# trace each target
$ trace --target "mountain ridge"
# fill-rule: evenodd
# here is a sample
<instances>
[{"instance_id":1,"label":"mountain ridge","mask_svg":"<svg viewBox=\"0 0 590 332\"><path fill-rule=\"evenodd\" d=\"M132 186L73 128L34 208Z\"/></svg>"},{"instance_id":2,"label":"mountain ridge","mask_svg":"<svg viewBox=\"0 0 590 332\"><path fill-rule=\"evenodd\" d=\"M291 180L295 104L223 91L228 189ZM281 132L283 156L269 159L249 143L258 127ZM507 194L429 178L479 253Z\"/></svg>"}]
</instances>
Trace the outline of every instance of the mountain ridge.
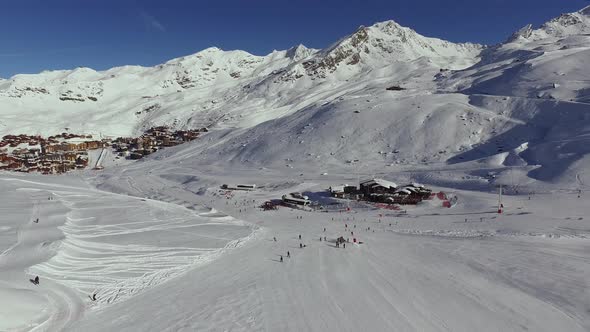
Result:
<instances>
[{"instance_id":1,"label":"mountain ridge","mask_svg":"<svg viewBox=\"0 0 590 332\"><path fill-rule=\"evenodd\" d=\"M126 66L98 72L87 68L18 76L0 82L1 119L0 133L29 133L50 135L68 128L72 131L110 136L138 135L151 126L166 125L177 129L206 127L211 129L207 139L191 143L187 155L207 164L224 163L284 166L303 162L323 167L340 165L364 158L369 165L484 164L492 168L519 165L532 177L549 181L551 172L571 178L573 170L587 167L586 150L546 142L557 138L583 145L587 118L583 111L590 100L590 67L590 36L585 34L587 9L562 15L541 26L564 27L555 34L535 33L545 39L525 38L530 30L521 31L518 38L493 46L466 43L458 44L423 36L392 21L379 22L369 27L361 27L322 50L309 49L302 45L260 56L243 51L227 51L211 48L152 67ZM569 24L568 14L580 20Z\"/></svg>"}]
</instances>

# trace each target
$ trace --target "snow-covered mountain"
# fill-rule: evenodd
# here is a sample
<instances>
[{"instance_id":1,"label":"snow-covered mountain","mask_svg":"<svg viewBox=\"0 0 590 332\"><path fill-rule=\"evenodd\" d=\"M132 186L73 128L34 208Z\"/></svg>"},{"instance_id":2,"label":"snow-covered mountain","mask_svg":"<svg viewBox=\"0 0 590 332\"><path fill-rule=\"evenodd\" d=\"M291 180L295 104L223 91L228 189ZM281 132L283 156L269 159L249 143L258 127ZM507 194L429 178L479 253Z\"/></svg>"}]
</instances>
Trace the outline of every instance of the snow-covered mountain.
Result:
<instances>
[{"instance_id":1,"label":"snow-covered mountain","mask_svg":"<svg viewBox=\"0 0 590 332\"><path fill-rule=\"evenodd\" d=\"M217 48L212 48L153 67L126 66L98 72L88 68L78 68L74 70L51 71L33 75L17 75L0 83L0 96L3 118L13 118L0 126L0 133L15 132L51 133L68 128L73 131L101 132L107 135L130 134L155 124L167 124L179 127L222 124L231 127L246 127L293 112L309 104L293 101L325 84L344 86L347 81L358 81L357 77L397 64L402 67L409 61L420 59L447 66L463 67L473 64L481 46L469 44L455 44L436 39L423 37L411 30L389 21L362 28L323 51L313 50L300 45L285 51L276 51L264 56L256 56L243 51L223 51ZM387 73L376 73L381 77Z\"/></svg>"},{"instance_id":2,"label":"snow-covered mountain","mask_svg":"<svg viewBox=\"0 0 590 332\"><path fill-rule=\"evenodd\" d=\"M229 163L296 167L298 163L314 163L323 168L346 165L355 159L373 167L477 162L490 167L520 166L531 176L545 180L567 175L570 180L575 178L577 168L585 167L586 151L581 147L588 128L590 100L590 65L589 7L574 13L564 14L536 29L525 27L501 44L489 47L473 44L458 44L423 36L392 21L362 27L323 50L313 50L300 45L285 51L275 51L265 56L256 56L243 51L224 51L212 48L153 67L126 66L98 72L88 68L16 76L0 82L0 133L31 133L50 134L63 131L125 135L135 134L150 126L163 124L181 128L205 126L214 129L209 138L190 145L183 155L204 163Z\"/></svg>"},{"instance_id":3,"label":"snow-covered mountain","mask_svg":"<svg viewBox=\"0 0 590 332\"><path fill-rule=\"evenodd\" d=\"M522 40L529 41L534 41L545 40L549 38L561 38L590 33L590 5L577 12L573 13L566 13L547 22L537 29L534 29L530 23L515 33L509 40L511 42Z\"/></svg>"}]
</instances>

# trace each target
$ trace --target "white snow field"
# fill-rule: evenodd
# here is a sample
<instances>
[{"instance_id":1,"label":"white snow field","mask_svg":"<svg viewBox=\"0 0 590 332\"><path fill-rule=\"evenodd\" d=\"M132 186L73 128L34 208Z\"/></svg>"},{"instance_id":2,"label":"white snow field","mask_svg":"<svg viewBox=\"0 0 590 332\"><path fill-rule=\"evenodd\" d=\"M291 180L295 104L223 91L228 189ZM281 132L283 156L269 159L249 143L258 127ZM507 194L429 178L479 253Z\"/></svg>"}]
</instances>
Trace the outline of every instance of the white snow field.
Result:
<instances>
[{"instance_id":1,"label":"white snow field","mask_svg":"<svg viewBox=\"0 0 590 332\"><path fill-rule=\"evenodd\" d=\"M35 330L52 331L66 329L71 322L81 317L85 310L114 304L184 273L187 269L212 260L223 251L240 246L253 232L252 228L237 220L212 210L188 208L174 204L101 192L90 188L77 178L51 178L28 177L1 177L3 212L1 218L2 254L0 258L0 292L3 304L0 310L0 330L26 326ZM40 276L39 286L28 281L35 276ZM90 301L95 293L96 301Z\"/></svg>"},{"instance_id":2,"label":"white snow field","mask_svg":"<svg viewBox=\"0 0 590 332\"><path fill-rule=\"evenodd\" d=\"M497 195L485 192L443 189L459 197L457 205L449 209L436 200L414 207L407 207L407 213L354 206L350 212L310 212L283 208L265 213L254 206L289 191L303 191L316 198L324 196L328 184L354 181L355 175L310 176L293 182L283 170L232 170L230 177L221 174L229 170L206 171L153 160L109 172L85 174L86 180L117 194L90 189L74 176L44 177L1 177L2 193L17 202L0 220L14 246L2 255L2 270L2 292L31 294L11 299L24 308L2 306L4 328L40 331L318 331L333 328L344 330L449 331L587 331L590 326L590 229L587 218L589 198L576 192L548 191L504 197L505 213L497 215ZM217 190L219 183L232 183L242 178L263 187L254 192L237 192L229 199ZM364 242L335 249L334 240L339 236ZM39 274L41 283L33 286L27 279ZM408 175L394 173L392 179L402 179ZM88 295L97 293L97 301L91 301ZM19 316L10 315L6 310L19 311ZM38 225L30 222L39 215ZM45 201L50 193L55 200Z\"/></svg>"},{"instance_id":3,"label":"white snow field","mask_svg":"<svg viewBox=\"0 0 590 332\"><path fill-rule=\"evenodd\" d=\"M55 134L63 131L108 136L137 134L152 126L165 124L175 128L210 128L209 132L193 142L162 150L136 162L118 160L107 150L102 159L103 171L86 170L53 177L0 172L0 331L418 331L590 331L590 164L588 142L590 127L590 12L590 7L560 16L537 29L527 26L500 45L456 44L423 36L392 21L361 28L322 51L298 47L261 56L212 48L150 68L128 66L97 72L88 68L16 76L0 82L0 134ZM397 211L327 198L326 188L377 176L399 184L417 182L458 198L451 209L436 199ZM284 209L263 212L256 207L265 201L296 191L333 206L325 212ZM258 190L227 195L219 189L222 184L255 183ZM498 214L498 185L504 186L504 213ZM350 238L345 248L335 248L336 237Z\"/></svg>"}]
</instances>

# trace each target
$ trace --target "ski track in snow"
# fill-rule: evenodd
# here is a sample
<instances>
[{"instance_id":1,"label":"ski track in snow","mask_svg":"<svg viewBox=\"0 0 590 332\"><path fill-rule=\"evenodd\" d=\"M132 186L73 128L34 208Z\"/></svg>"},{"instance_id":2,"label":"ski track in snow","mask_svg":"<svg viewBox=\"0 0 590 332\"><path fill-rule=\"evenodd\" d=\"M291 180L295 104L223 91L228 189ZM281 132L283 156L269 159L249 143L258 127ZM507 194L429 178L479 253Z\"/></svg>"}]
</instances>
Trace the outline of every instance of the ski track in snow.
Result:
<instances>
[{"instance_id":1,"label":"ski track in snow","mask_svg":"<svg viewBox=\"0 0 590 332\"><path fill-rule=\"evenodd\" d=\"M31 325L31 331L55 331L66 330L71 322L80 319L87 307L94 308L122 301L143 291L174 278L199 264L210 262L226 251L239 247L255 234L243 223L219 213L208 213L196 214L191 210L173 204L66 186L46 184L20 179L1 179L21 183L19 190L28 193L33 206L31 219L40 218L39 224L29 224L18 229L18 241L2 254L7 257L16 256L20 247L33 246L41 255L32 261L37 263L27 268L27 276L40 276L40 284L35 289L48 298L51 313L45 321ZM60 214L51 216L45 215L50 206L62 206ZM41 227L50 232L44 236L36 229ZM97 300L93 302L88 298L95 293ZM215 235L218 228L223 235ZM199 242L207 246L199 248ZM178 236L185 242L177 241ZM50 195L54 200L48 201Z\"/></svg>"}]
</instances>

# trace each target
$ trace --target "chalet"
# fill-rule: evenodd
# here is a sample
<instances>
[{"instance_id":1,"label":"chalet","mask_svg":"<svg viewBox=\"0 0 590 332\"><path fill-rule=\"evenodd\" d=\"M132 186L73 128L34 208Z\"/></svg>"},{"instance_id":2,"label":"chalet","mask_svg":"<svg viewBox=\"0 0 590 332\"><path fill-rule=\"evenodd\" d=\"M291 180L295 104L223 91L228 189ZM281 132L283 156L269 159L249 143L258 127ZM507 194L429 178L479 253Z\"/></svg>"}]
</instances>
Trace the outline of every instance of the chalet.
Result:
<instances>
[{"instance_id":1,"label":"chalet","mask_svg":"<svg viewBox=\"0 0 590 332\"><path fill-rule=\"evenodd\" d=\"M387 203L392 204L417 204L423 200L430 198L431 194L431 189L426 189L423 185L415 184L416 183L403 186L398 188L392 193L372 193L366 196L365 196L367 200L375 202Z\"/></svg>"},{"instance_id":2,"label":"chalet","mask_svg":"<svg viewBox=\"0 0 590 332\"><path fill-rule=\"evenodd\" d=\"M381 179L370 179L372 180L367 180L360 183L360 189L359 187L360 192L366 195L375 194L386 194L388 193L393 194L399 186L396 183Z\"/></svg>"},{"instance_id":3,"label":"chalet","mask_svg":"<svg viewBox=\"0 0 590 332\"><path fill-rule=\"evenodd\" d=\"M68 152L63 155L64 159L65 160L73 162L75 162L77 158L77 154L72 152Z\"/></svg>"},{"instance_id":4,"label":"chalet","mask_svg":"<svg viewBox=\"0 0 590 332\"><path fill-rule=\"evenodd\" d=\"M356 186L351 186L346 184L344 185L334 186L329 188L329 191L332 197L339 198L348 199L352 199L357 200L361 198L361 195L358 190Z\"/></svg>"},{"instance_id":5,"label":"chalet","mask_svg":"<svg viewBox=\"0 0 590 332\"><path fill-rule=\"evenodd\" d=\"M89 142L85 142L86 146L86 149L91 150L102 148L103 146L102 142L98 141L87 141Z\"/></svg>"},{"instance_id":6,"label":"chalet","mask_svg":"<svg viewBox=\"0 0 590 332\"><path fill-rule=\"evenodd\" d=\"M359 187L344 185L330 187L329 191L332 197L347 199L360 200L390 204L417 204L423 200L431 198L431 190L424 187L424 185L414 183L403 186L399 186L393 182L381 179L372 179L361 182Z\"/></svg>"},{"instance_id":7,"label":"chalet","mask_svg":"<svg viewBox=\"0 0 590 332\"><path fill-rule=\"evenodd\" d=\"M147 133L155 137L162 137L168 135L169 131L167 127L165 126L157 126L159 127L155 127L148 130Z\"/></svg>"},{"instance_id":8,"label":"chalet","mask_svg":"<svg viewBox=\"0 0 590 332\"><path fill-rule=\"evenodd\" d=\"M54 153L50 154L45 154L42 159L46 161L60 161L63 159L63 155L61 154Z\"/></svg>"},{"instance_id":9,"label":"chalet","mask_svg":"<svg viewBox=\"0 0 590 332\"><path fill-rule=\"evenodd\" d=\"M408 195L422 199L429 199L432 193L432 190L425 188L425 186L421 184L415 183L413 183L408 185L404 186L404 190L409 193Z\"/></svg>"}]
</instances>

